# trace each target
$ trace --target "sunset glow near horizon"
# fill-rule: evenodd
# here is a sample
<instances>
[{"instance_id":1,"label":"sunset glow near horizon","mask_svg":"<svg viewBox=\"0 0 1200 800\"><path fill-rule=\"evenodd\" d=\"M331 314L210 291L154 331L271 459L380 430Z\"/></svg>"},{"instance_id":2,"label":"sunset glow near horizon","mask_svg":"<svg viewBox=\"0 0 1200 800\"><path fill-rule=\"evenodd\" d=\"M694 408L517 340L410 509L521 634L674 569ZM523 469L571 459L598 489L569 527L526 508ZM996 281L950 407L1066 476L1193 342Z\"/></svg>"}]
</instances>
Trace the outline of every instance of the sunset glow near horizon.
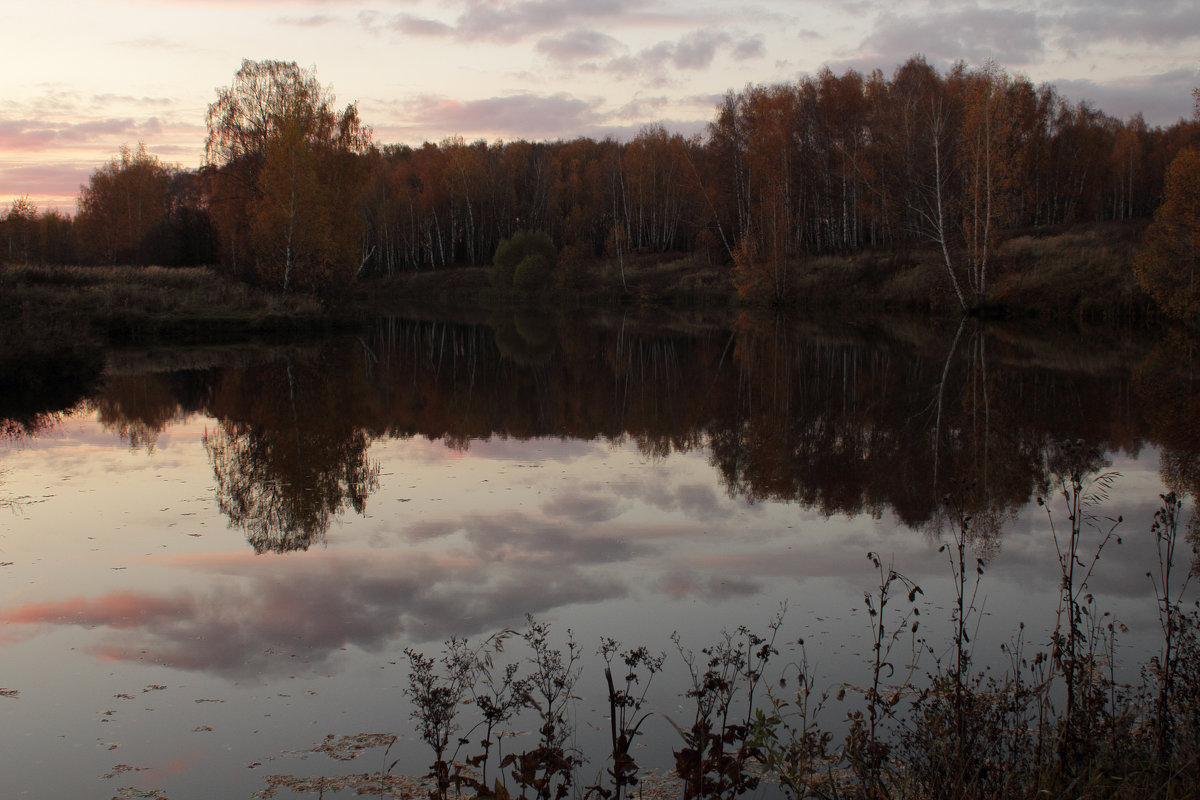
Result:
<instances>
[{"instance_id":1,"label":"sunset glow near horizon","mask_svg":"<svg viewBox=\"0 0 1200 800\"><path fill-rule=\"evenodd\" d=\"M193 169L203 162L206 108L245 59L294 61L314 71L342 105L355 101L376 142L412 144L458 136L471 140L555 140L582 136L628 138L649 123L687 134L702 133L724 92L792 80L822 69L891 72L913 54L921 53L940 71L959 59L976 66L991 58L1000 66L1123 119L1140 112L1150 125L1166 125L1193 113L1192 89L1200 84L1200 8L1192 3L1158 0L1134 7L1124 2L973 2L948 6L926 0L863 0L842 4L779 0L684 2L673 0L310 0L179 0L10 3L0 14L9 68L0 74L0 205L26 195L40 208L73 212L80 185L123 146L143 144L162 161Z\"/></svg>"}]
</instances>

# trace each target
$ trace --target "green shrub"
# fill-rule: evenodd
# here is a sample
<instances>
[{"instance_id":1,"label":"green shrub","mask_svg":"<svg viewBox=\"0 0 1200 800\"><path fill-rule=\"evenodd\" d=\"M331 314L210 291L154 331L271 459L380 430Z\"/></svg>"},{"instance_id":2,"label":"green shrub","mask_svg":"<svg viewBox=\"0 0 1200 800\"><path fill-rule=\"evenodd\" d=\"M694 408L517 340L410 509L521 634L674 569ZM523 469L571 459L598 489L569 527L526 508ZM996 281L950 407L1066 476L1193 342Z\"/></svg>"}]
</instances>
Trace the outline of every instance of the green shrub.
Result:
<instances>
[{"instance_id":1,"label":"green shrub","mask_svg":"<svg viewBox=\"0 0 1200 800\"><path fill-rule=\"evenodd\" d=\"M537 291L547 286L552 278L554 264L541 253L530 253L518 265L514 273L513 284L519 290L528 292Z\"/></svg>"},{"instance_id":2,"label":"green shrub","mask_svg":"<svg viewBox=\"0 0 1200 800\"><path fill-rule=\"evenodd\" d=\"M549 235L540 231L519 231L510 238L501 241L493 257L492 285L497 289L504 290L515 288L525 291L536 291L544 288L550 283L557 264L557 251Z\"/></svg>"}]
</instances>

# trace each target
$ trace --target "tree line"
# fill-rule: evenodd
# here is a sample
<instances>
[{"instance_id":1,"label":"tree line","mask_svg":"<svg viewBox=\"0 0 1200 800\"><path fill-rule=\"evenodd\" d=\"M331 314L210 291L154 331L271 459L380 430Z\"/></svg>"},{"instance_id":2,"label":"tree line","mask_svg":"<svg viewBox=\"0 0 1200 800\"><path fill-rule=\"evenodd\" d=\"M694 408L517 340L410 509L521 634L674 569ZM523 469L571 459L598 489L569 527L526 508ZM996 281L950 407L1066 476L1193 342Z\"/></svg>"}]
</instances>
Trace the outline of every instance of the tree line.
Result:
<instances>
[{"instance_id":1,"label":"tree line","mask_svg":"<svg viewBox=\"0 0 1200 800\"><path fill-rule=\"evenodd\" d=\"M583 137L550 142L445 140L416 146L377 144L352 103L341 110L312 72L283 61L245 62L209 108L205 162L197 171L165 165L139 145L96 170L81 191L74 220L18 200L0 221L3 258L11 262L215 264L237 278L279 289L322 291L358 278L491 262L499 244L520 231L544 231L558 249L561 278L600 259L619 261L636 252L691 252L702 265L733 264L739 291L768 297L780 295L790 270L803 257L890 244L923 242L935 245L958 300L967 308L985 299L998 236L1014 228L1147 217L1162 203L1167 168L1180 152L1200 143L1197 119L1152 128L1138 115L1122 121L989 63L974 69L961 63L942 74L917 55L892 74L823 71L791 82L727 92L704 136L688 137L649 125L628 142Z\"/></svg>"}]
</instances>

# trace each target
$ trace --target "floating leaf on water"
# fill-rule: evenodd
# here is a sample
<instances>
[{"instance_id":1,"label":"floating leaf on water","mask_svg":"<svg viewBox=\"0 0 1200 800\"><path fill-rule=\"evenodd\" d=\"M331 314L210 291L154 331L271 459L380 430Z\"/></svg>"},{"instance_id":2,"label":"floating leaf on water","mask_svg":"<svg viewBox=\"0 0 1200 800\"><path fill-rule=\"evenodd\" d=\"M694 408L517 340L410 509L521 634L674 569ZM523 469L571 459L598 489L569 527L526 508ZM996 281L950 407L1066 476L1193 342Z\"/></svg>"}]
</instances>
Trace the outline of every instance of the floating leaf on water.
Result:
<instances>
[{"instance_id":1,"label":"floating leaf on water","mask_svg":"<svg viewBox=\"0 0 1200 800\"><path fill-rule=\"evenodd\" d=\"M123 787L118 789L116 794L113 796L113 800L169 800L169 796L160 790L154 789L139 789L135 787Z\"/></svg>"},{"instance_id":2,"label":"floating leaf on water","mask_svg":"<svg viewBox=\"0 0 1200 800\"><path fill-rule=\"evenodd\" d=\"M101 780L107 780L128 772L137 772L150 770L146 767L136 767L126 764L117 764L110 771L101 777Z\"/></svg>"},{"instance_id":3,"label":"floating leaf on water","mask_svg":"<svg viewBox=\"0 0 1200 800\"><path fill-rule=\"evenodd\" d=\"M356 759L364 750L380 747L391 747L398 739L397 735L386 733L360 733L355 735L338 738L332 732L317 746L300 752L300 754L315 753L323 753L339 761L348 761Z\"/></svg>"}]
</instances>

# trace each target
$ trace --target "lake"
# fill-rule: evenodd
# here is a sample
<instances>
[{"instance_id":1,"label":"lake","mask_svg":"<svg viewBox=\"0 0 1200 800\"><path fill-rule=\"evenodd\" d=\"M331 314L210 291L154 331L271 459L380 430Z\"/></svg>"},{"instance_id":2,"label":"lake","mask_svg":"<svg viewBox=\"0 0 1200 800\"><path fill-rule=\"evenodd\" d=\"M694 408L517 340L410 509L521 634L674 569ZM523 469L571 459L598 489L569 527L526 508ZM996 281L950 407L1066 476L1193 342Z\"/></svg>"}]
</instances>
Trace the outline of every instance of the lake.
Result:
<instances>
[{"instance_id":1,"label":"lake","mask_svg":"<svg viewBox=\"0 0 1200 800\"><path fill-rule=\"evenodd\" d=\"M969 558L985 561L970 627L975 664L1002 670L1022 622L1027 648L1045 648L1055 624L1061 576L1054 535L1066 524L1055 477L1075 469L1106 493L1087 509L1084 554L1116 526L1087 584L1106 620L1117 622L1115 669L1132 681L1162 642L1150 573L1159 563L1149 529L1162 492L1200 487L1200 379L1194 342L1152 332L917 320L794 320L716 315L556 315L501 311L478 317L379 320L360 334L328 340L240 347L113 350L96 359L30 361L4 387L0 472L1 708L6 715L0 759L9 797L287 797L348 773L422 774L433 759L410 718L407 647L436 657L450 636L476 643L508 627L518 631L502 655L529 668L520 634L533 616L561 649L571 631L582 657L571 712L584 786L603 771L609 711L599 648L604 636L667 655L650 688L638 763L666 771L690 711L684 650L696 652L743 626L763 634L784 606L769 681L806 658L820 691L855 690L868 682L873 626L863 596L877 592L881 577L868 552L918 587L922 645L902 636L892 661L916 682L950 656L954 578L943 545L958 506L971 515ZM836 731L852 701L831 699L823 714ZM358 734L395 734L396 745L386 748ZM537 731L529 711L509 727ZM331 780L323 796L354 796Z\"/></svg>"}]
</instances>

